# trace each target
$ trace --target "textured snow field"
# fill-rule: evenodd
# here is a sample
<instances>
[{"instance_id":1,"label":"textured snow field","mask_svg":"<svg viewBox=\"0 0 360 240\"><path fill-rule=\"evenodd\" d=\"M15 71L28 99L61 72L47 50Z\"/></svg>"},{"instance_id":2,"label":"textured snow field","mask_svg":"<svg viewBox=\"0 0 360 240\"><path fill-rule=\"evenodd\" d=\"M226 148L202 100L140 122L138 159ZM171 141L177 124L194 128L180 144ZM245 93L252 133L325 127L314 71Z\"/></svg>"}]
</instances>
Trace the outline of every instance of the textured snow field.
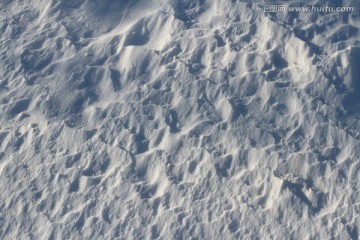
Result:
<instances>
[{"instance_id":1,"label":"textured snow field","mask_svg":"<svg viewBox=\"0 0 360 240\"><path fill-rule=\"evenodd\" d=\"M360 15L357 1L327 1L331 4L356 7L353 13L263 13L261 3L247 3L234 0L164 1L136 0L0 0L0 239L359 239L360 227ZM325 1L306 1L310 4L324 5Z\"/></svg>"}]
</instances>

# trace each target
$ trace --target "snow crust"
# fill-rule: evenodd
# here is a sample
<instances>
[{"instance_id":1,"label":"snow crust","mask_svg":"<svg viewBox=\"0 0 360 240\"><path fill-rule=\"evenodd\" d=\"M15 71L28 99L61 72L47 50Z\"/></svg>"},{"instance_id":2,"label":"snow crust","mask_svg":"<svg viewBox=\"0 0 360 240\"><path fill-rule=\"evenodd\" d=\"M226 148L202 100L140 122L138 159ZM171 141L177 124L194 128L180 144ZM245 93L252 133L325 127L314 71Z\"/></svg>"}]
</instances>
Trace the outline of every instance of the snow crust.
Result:
<instances>
[{"instance_id":1,"label":"snow crust","mask_svg":"<svg viewBox=\"0 0 360 240\"><path fill-rule=\"evenodd\" d=\"M70 0L0 0L0 239L358 239L360 222L360 37L360 15L357 1L307 1L306 4L329 4L356 7L353 13L263 13L261 6L270 1L202 0L194 1L156 0ZM305 1L281 1L285 4L300 5Z\"/></svg>"}]
</instances>

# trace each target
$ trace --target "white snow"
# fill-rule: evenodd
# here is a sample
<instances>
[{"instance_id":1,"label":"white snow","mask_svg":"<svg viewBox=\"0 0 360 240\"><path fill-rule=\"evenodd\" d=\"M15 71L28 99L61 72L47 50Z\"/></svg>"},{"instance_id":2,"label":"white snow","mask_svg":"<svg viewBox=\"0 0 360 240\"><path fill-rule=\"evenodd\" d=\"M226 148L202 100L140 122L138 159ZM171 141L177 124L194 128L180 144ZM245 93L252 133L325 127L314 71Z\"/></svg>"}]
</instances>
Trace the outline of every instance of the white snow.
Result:
<instances>
[{"instance_id":1,"label":"white snow","mask_svg":"<svg viewBox=\"0 0 360 240\"><path fill-rule=\"evenodd\" d=\"M0 193L0 239L359 239L360 214L360 94L360 14L358 1L306 1L313 5L335 4L356 7L353 13L263 13L261 6L269 1L208 0L191 1L169 0L154 1L66 0L1 0L0 5ZM286 4L304 4L297 1L277 1Z\"/></svg>"}]
</instances>

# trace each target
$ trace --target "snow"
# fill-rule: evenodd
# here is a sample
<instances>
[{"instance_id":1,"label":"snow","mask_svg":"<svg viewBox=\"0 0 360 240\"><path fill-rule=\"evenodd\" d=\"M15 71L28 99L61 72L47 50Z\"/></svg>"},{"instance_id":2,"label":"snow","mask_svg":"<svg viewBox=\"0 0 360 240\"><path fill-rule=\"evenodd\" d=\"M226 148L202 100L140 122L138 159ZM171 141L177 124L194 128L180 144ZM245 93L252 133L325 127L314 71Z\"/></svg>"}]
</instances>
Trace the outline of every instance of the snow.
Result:
<instances>
[{"instance_id":1,"label":"snow","mask_svg":"<svg viewBox=\"0 0 360 240\"><path fill-rule=\"evenodd\" d=\"M360 58L360 14L358 1L307 1L314 5L331 4L356 7L353 13L264 13L261 7L270 1L226 1L220 0L188 1L166 0L157 1L43 0L12 1L2 0L0 6L0 147L0 239L359 239L360 121L360 73L358 69ZM284 4L304 4L296 1L277 1Z\"/></svg>"}]
</instances>

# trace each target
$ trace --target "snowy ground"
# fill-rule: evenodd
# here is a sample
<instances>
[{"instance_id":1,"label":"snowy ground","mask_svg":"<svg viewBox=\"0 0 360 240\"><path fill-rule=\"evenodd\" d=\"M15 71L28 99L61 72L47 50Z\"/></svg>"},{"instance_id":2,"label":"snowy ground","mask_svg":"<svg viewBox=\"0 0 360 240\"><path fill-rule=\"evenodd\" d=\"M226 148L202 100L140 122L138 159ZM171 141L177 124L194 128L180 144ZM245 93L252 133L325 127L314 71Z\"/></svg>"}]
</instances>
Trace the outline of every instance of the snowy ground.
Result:
<instances>
[{"instance_id":1,"label":"snowy ground","mask_svg":"<svg viewBox=\"0 0 360 240\"><path fill-rule=\"evenodd\" d=\"M306 1L310 4L333 4L356 7L353 13L263 13L261 5L270 1L202 0L136 0L0 0L0 239L359 239L360 227L360 10L358 1ZM289 1L295 5L305 1Z\"/></svg>"}]
</instances>

